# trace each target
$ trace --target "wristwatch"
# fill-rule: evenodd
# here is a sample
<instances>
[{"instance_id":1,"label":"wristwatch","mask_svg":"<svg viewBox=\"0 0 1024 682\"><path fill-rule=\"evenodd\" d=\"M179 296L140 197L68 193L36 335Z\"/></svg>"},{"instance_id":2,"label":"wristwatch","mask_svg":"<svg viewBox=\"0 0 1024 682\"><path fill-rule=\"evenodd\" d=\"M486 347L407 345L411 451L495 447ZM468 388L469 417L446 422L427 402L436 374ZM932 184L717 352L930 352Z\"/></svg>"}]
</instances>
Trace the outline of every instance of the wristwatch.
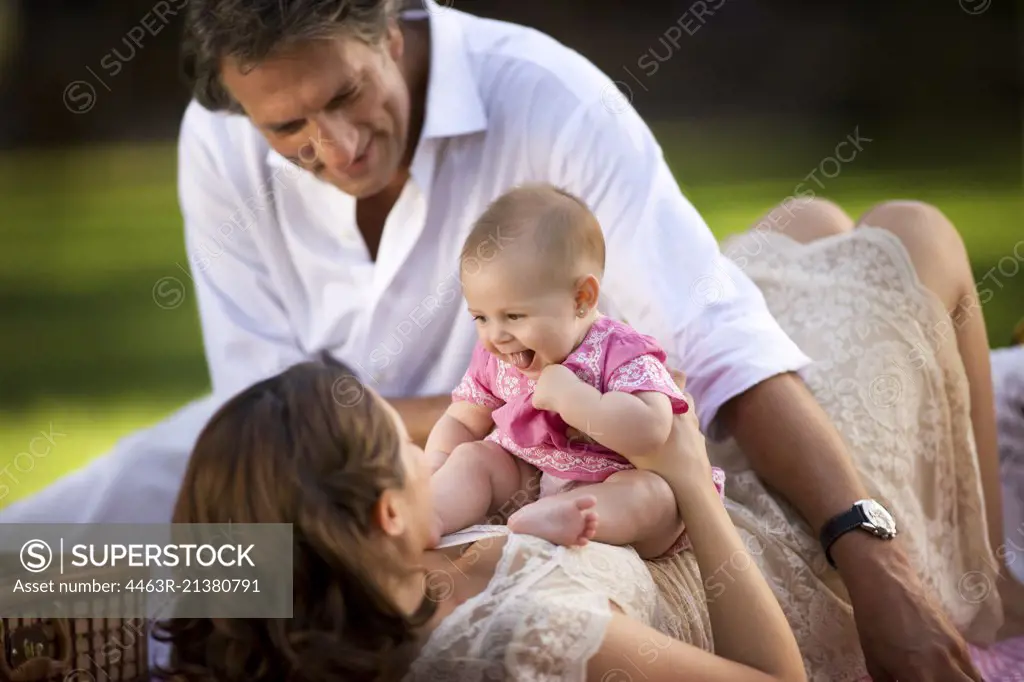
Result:
<instances>
[{"instance_id":1,"label":"wristwatch","mask_svg":"<svg viewBox=\"0 0 1024 682\"><path fill-rule=\"evenodd\" d=\"M879 503L873 499L857 500L850 510L836 515L825 524L820 533L820 542L829 563L832 567L837 568L830 554L830 547L843 535L850 531L859 529L867 532L883 540L890 540L896 537L897 531L895 522L891 514Z\"/></svg>"}]
</instances>

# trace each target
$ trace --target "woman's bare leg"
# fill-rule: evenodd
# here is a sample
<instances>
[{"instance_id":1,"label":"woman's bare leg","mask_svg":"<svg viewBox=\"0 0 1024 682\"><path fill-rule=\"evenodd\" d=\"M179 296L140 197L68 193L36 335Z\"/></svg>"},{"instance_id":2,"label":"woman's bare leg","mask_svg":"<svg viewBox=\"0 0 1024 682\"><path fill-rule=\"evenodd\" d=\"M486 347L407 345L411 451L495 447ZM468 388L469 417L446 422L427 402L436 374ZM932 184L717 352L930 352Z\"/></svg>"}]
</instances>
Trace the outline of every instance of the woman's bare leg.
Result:
<instances>
[{"instance_id":1,"label":"woman's bare leg","mask_svg":"<svg viewBox=\"0 0 1024 682\"><path fill-rule=\"evenodd\" d=\"M853 230L855 226L868 225L888 230L902 241L910 256L918 277L942 302L950 316L950 334L955 333L959 352L962 356L970 388L972 426L977 446L990 538L994 551L1004 543L995 413L987 334L965 247L957 230L941 211L931 205L914 201L894 201L881 204L866 212L855 224L835 203L814 197L808 201L792 200L776 207L762 218L754 229L775 229L803 243Z\"/></svg>"},{"instance_id":2,"label":"woman's bare leg","mask_svg":"<svg viewBox=\"0 0 1024 682\"><path fill-rule=\"evenodd\" d=\"M991 545L994 551L1005 543L993 386L991 376L989 344L985 324L965 246L957 230L940 210L928 204L914 201L892 201L875 206L861 217L857 224L886 229L898 237L908 251L920 281L938 297L951 317L947 335L955 337L969 383L972 426L976 443Z\"/></svg>"},{"instance_id":3,"label":"woman's bare leg","mask_svg":"<svg viewBox=\"0 0 1024 682\"><path fill-rule=\"evenodd\" d=\"M994 401L990 365L990 350L982 312L965 247L956 227L936 207L917 201L892 201L877 205L858 219L855 225L838 206L825 200L813 199L807 204L791 200L769 212L753 229L773 229L803 243L838 234L866 225L888 230L899 238L908 252L920 281L938 297L950 315L950 333L955 335L969 385L972 428L975 438L991 547L1000 561L1001 591L1006 609L1009 625L999 635L1003 637L1024 635L1024 588L1012 578L1003 558L1007 554L999 549L1005 547L1004 526Z\"/></svg>"},{"instance_id":4,"label":"woman's bare leg","mask_svg":"<svg viewBox=\"0 0 1024 682\"><path fill-rule=\"evenodd\" d=\"M758 220L752 230L782 233L795 240L804 243L817 239L849 232L854 229L854 221L836 204L828 200L817 198L806 198L796 199L792 198L781 204L776 206Z\"/></svg>"},{"instance_id":5,"label":"woman's bare leg","mask_svg":"<svg viewBox=\"0 0 1024 682\"><path fill-rule=\"evenodd\" d=\"M1000 633L999 638L1024 635L1024 586L1017 582L1006 564L1006 548L994 397L990 361L990 349L984 319L966 249L958 231L940 210L928 204L914 201L892 201L873 207L859 219L858 224L882 228L894 233L907 249L921 282L935 294L945 307L950 317L950 335L954 333L969 385L972 427L976 446L991 547L999 564L1000 583L999 588L1007 618L1006 626Z\"/></svg>"}]
</instances>

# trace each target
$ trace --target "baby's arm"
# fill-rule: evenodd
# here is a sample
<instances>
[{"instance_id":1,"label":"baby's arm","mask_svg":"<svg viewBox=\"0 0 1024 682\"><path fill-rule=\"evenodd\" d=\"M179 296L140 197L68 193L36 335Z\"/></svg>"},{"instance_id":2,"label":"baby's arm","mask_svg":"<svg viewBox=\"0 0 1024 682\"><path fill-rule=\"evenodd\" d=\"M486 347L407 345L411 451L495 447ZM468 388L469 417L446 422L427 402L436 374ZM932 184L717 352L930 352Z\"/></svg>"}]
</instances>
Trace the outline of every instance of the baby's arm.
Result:
<instances>
[{"instance_id":1,"label":"baby's arm","mask_svg":"<svg viewBox=\"0 0 1024 682\"><path fill-rule=\"evenodd\" d=\"M566 377L560 390L554 391L554 408L568 424L602 445L628 459L632 456L647 454L666 443L671 430L673 413L670 398L659 392L651 391L632 394L619 391L610 391L603 394L595 388L579 380L566 368Z\"/></svg>"},{"instance_id":2,"label":"baby's arm","mask_svg":"<svg viewBox=\"0 0 1024 682\"><path fill-rule=\"evenodd\" d=\"M644 392L633 394L617 391L600 394L593 407L593 415L590 419L590 438L625 457L648 454L665 443L669 436L673 414L670 399L660 392ZM587 426L586 411L573 416ZM578 425L566 421L580 430Z\"/></svg>"},{"instance_id":3,"label":"baby's arm","mask_svg":"<svg viewBox=\"0 0 1024 682\"><path fill-rule=\"evenodd\" d=\"M492 409L465 401L455 401L449 407L432 429L426 444L425 451L431 462L432 469L436 471L459 444L481 440L486 437L493 426Z\"/></svg>"}]
</instances>

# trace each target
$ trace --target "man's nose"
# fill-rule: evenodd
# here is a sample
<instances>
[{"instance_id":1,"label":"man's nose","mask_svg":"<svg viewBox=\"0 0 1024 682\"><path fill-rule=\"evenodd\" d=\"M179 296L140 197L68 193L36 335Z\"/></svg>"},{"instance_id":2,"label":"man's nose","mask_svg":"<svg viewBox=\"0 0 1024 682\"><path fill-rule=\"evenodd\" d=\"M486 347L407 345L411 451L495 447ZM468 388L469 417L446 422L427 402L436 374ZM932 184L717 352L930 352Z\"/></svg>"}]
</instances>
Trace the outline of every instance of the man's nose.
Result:
<instances>
[{"instance_id":1,"label":"man's nose","mask_svg":"<svg viewBox=\"0 0 1024 682\"><path fill-rule=\"evenodd\" d=\"M313 141L318 160L331 170L338 172L344 172L352 163L358 154L359 134L356 127L341 119L333 119L321 123L316 132L316 136Z\"/></svg>"}]
</instances>

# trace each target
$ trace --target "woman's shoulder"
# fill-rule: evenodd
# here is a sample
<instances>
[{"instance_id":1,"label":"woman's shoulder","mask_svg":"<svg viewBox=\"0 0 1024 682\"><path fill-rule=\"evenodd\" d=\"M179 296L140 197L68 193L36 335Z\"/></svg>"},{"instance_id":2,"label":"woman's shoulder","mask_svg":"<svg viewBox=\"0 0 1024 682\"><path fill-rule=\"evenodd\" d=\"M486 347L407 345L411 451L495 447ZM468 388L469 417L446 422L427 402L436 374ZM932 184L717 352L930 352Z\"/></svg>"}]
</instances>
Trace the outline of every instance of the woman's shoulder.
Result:
<instances>
[{"instance_id":1,"label":"woman's shoulder","mask_svg":"<svg viewBox=\"0 0 1024 682\"><path fill-rule=\"evenodd\" d=\"M649 624L653 619L656 601L654 583L641 558L630 548L593 543L581 548L566 549L530 535L506 534L502 558L488 587L480 594L457 607L434 632L414 666L409 680L451 679L488 679L488 673L506 679L529 679L528 672L544 666L543 679L582 679L586 661L600 647L614 604L627 615ZM467 660L475 661L468 669Z\"/></svg>"},{"instance_id":2,"label":"woman's shoulder","mask_svg":"<svg viewBox=\"0 0 1024 682\"><path fill-rule=\"evenodd\" d=\"M657 591L652 577L646 565L633 548L592 542L584 547L564 550L560 563L564 577L577 588L593 594L598 594L615 605L627 615L649 624L654 613L657 601Z\"/></svg>"}]
</instances>

